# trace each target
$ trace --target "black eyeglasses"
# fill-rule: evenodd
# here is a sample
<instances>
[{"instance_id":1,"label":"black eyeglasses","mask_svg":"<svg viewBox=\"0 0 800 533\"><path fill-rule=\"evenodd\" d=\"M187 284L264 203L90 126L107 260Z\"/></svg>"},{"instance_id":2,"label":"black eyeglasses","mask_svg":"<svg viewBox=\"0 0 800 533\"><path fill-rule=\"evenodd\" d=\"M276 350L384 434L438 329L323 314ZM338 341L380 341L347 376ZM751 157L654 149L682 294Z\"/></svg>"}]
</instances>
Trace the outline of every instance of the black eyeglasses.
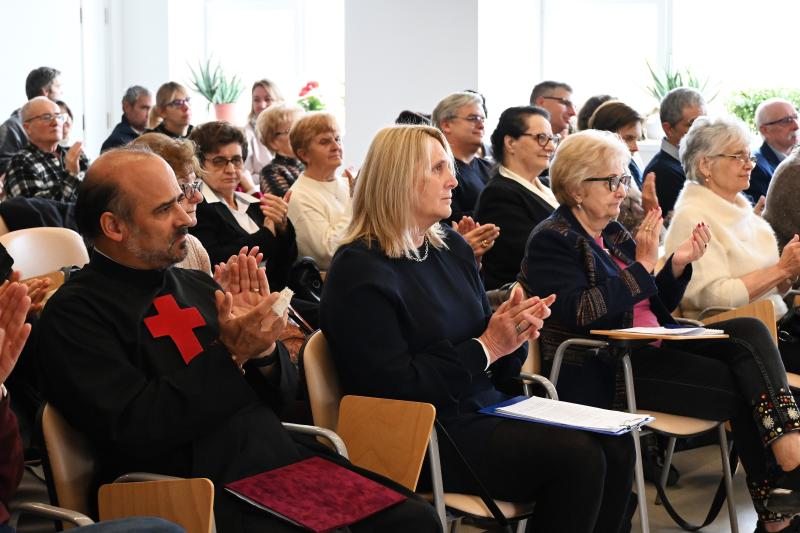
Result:
<instances>
[{"instance_id":1,"label":"black eyeglasses","mask_svg":"<svg viewBox=\"0 0 800 533\"><path fill-rule=\"evenodd\" d=\"M574 110L575 106L574 103L570 100L560 97L548 96L544 96L541 98L548 99L557 101L561 104L568 108L573 108Z\"/></svg>"},{"instance_id":2,"label":"black eyeglasses","mask_svg":"<svg viewBox=\"0 0 800 533\"><path fill-rule=\"evenodd\" d=\"M757 161L757 156L743 153L737 154L718 154L710 156L712 157L724 157L738 160L741 165L745 166L749 160L751 164L755 165Z\"/></svg>"},{"instance_id":3,"label":"black eyeglasses","mask_svg":"<svg viewBox=\"0 0 800 533\"><path fill-rule=\"evenodd\" d=\"M55 113L57 114L49 113L43 114L26 119L25 122L31 122L36 120L48 123L55 119L57 122L62 123L66 121L68 116L66 113Z\"/></svg>"},{"instance_id":4,"label":"black eyeglasses","mask_svg":"<svg viewBox=\"0 0 800 533\"><path fill-rule=\"evenodd\" d=\"M582 180L585 182L606 182L610 191L613 192L617 191L620 185L624 186L624 187L627 192L631 182L631 175L627 174L621 175L614 175L606 177L592 177Z\"/></svg>"},{"instance_id":5,"label":"black eyeglasses","mask_svg":"<svg viewBox=\"0 0 800 533\"><path fill-rule=\"evenodd\" d=\"M771 121L766 123L762 124L762 126L778 125L787 126L798 121L798 117L797 113L792 115L786 116L780 119Z\"/></svg>"},{"instance_id":6,"label":"black eyeglasses","mask_svg":"<svg viewBox=\"0 0 800 533\"><path fill-rule=\"evenodd\" d=\"M548 143L552 142L554 146L557 147L561 139L561 135L548 135L544 133L540 133L536 134L526 132L519 135L524 136L528 136L536 140L540 147L546 147Z\"/></svg>"},{"instance_id":7,"label":"black eyeglasses","mask_svg":"<svg viewBox=\"0 0 800 533\"><path fill-rule=\"evenodd\" d=\"M197 194L202 183L202 181L198 180L188 183L179 183L179 187L181 190L184 198L189 199L193 198L195 194Z\"/></svg>"},{"instance_id":8,"label":"black eyeglasses","mask_svg":"<svg viewBox=\"0 0 800 533\"><path fill-rule=\"evenodd\" d=\"M221 156L217 156L210 160L212 166L218 169L222 169L226 167L230 162L236 168L242 168L244 161L241 155L236 155L229 159Z\"/></svg>"}]
</instances>

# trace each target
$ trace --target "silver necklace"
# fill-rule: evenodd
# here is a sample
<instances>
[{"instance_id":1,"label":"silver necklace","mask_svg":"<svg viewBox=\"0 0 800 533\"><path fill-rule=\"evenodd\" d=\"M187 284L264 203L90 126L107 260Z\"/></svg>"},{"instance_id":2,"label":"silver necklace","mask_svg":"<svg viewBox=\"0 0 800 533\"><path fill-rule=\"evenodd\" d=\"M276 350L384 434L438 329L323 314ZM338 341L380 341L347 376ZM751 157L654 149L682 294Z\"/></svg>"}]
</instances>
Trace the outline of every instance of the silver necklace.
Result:
<instances>
[{"instance_id":1,"label":"silver necklace","mask_svg":"<svg viewBox=\"0 0 800 533\"><path fill-rule=\"evenodd\" d=\"M417 257L416 255L409 253L408 258L413 261L420 263L426 260L428 256L429 250L429 245L427 237L425 235L424 239L424 251L421 257Z\"/></svg>"}]
</instances>

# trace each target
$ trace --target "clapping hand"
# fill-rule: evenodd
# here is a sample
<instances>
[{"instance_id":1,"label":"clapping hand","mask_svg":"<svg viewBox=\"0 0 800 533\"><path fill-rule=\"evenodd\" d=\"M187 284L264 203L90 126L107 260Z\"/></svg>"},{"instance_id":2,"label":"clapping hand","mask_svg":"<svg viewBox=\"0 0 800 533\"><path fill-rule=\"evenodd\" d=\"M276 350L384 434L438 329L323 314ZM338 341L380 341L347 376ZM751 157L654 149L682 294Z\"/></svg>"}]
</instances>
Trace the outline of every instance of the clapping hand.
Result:
<instances>
[{"instance_id":1,"label":"clapping hand","mask_svg":"<svg viewBox=\"0 0 800 533\"><path fill-rule=\"evenodd\" d=\"M479 261L486 252L494 245L495 241L499 236L500 228L493 224L480 224L476 222L469 216L465 216L457 223L452 221L452 226L467 242L472 248L474 254Z\"/></svg>"},{"instance_id":2,"label":"clapping hand","mask_svg":"<svg viewBox=\"0 0 800 533\"><path fill-rule=\"evenodd\" d=\"M766 202L766 197L763 195L761 195L758 200L753 209L753 212L758 216L762 216L765 208Z\"/></svg>"},{"instance_id":3,"label":"clapping hand","mask_svg":"<svg viewBox=\"0 0 800 533\"><path fill-rule=\"evenodd\" d=\"M486 329L479 338L487 348L491 363L511 353L528 340L538 338L539 332L543 325L544 319L550 316L550 307L556 299L555 293L544 299L533 297L525 299L521 290L514 290L508 300L501 304L492 316Z\"/></svg>"},{"instance_id":4,"label":"clapping hand","mask_svg":"<svg viewBox=\"0 0 800 533\"><path fill-rule=\"evenodd\" d=\"M80 172L80 157L83 152L82 143L80 141L76 142L69 148L64 157L64 167L70 175L77 176Z\"/></svg>"},{"instance_id":5,"label":"clapping hand","mask_svg":"<svg viewBox=\"0 0 800 533\"><path fill-rule=\"evenodd\" d=\"M656 176L654 172L649 172L644 179L642 189L642 207L646 212L659 207L659 203L656 191Z\"/></svg>"},{"instance_id":6,"label":"clapping hand","mask_svg":"<svg viewBox=\"0 0 800 533\"><path fill-rule=\"evenodd\" d=\"M6 381L16 363L30 333L31 325L24 323L31 303L26 293L27 289L19 283L6 281L0 287L0 384Z\"/></svg>"},{"instance_id":7,"label":"clapping hand","mask_svg":"<svg viewBox=\"0 0 800 533\"><path fill-rule=\"evenodd\" d=\"M263 253L260 253L258 245L251 248L245 246L242 247L237 255L232 255L227 262L222 262L214 266L214 271L213 276L216 282L221 286L223 290L229 292L231 291L230 284L230 273L233 263L239 261L239 255L243 254L254 257L258 265L260 265L263 259Z\"/></svg>"},{"instance_id":8,"label":"clapping hand","mask_svg":"<svg viewBox=\"0 0 800 533\"><path fill-rule=\"evenodd\" d=\"M673 276L677 278L682 275L686 265L701 258L705 254L712 237L711 228L701 221L693 229L691 235L676 248L673 254L672 261Z\"/></svg>"},{"instance_id":9,"label":"clapping hand","mask_svg":"<svg viewBox=\"0 0 800 533\"><path fill-rule=\"evenodd\" d=\"M288 200L272 194L265 193L260 200L260 209L265 218L264 221L264 226L269 228L275 236L275 230L284 231L287 225L288 204Z\"/></svg>"},{"instance_id":10,"label":"clapping hand","mask_svg":"<svg viewBox=\"0 0 800 533\"><path fill-rule=\"evenodd\" d=\"M663 225L663 219L661 215L661 209L656 207L647 212L642 222L636 235L636 261L642 264L647 271L651 273L654 271L658 260L659 239Z\"/></svg>"}]
</instances>

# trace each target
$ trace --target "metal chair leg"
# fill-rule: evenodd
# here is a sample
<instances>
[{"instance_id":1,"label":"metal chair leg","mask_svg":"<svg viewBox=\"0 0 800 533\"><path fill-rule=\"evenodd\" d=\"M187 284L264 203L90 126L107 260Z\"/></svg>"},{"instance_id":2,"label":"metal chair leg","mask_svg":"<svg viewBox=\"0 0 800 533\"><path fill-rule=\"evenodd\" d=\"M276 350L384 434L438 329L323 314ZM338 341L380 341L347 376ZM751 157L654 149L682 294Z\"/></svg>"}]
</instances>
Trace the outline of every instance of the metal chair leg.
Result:
<instances>
[{"instance_id":1,"label":"metal chair leg","mask_svg":"<svg viewBox=\"0 0 800 533\"><path fill-rule=\"evenodd\" d=\"M718 427L720 448L725 485L727 503L729 514L731 533L739 533L738 523L735 506L732 476L730 465L729 451L725 426L722 422Z\"/></svg>"},{"instance_id":2,"label":"metal chair leg","mask_svg":"<svg viewBox=\"0 0 800 533\"><path fill-rule=\"evenodd\" d=\"M635 479L637 490L637 494L642 533L649 533L649 523L642 462L642 454L640 438L640 428L635 428L631 433L634 443L636 457L635 474ZM630 413L636 413L635 390L629 351L622 358L623 369L628 408Z\"/></svg>"},{"instance_id":3,"label":"metal chair leg","mask_svg":"<svg viewBox=\"0 0 800 533\"><path fill-rule=\"evenodd\" d=\"M665 490L667 485L671 463L673 458L676 441L676 437L670 437L668 442L665 459L662 468L662 470L659 482L661 487ZM661 499L659 494L656 495L655 504L657 505L661 505Z\"/></svg>"},{"instance_id":4,"label":"metal chair leg","mask_svg":"<svg viewBox=\"0 0 800 533\"><path fill-rule=\"evenodd\" d=\"M518 522L516 530L516 533L525 533L526 528L527 524L527 519L523 519Z\"/></svg>"}]
</instances>

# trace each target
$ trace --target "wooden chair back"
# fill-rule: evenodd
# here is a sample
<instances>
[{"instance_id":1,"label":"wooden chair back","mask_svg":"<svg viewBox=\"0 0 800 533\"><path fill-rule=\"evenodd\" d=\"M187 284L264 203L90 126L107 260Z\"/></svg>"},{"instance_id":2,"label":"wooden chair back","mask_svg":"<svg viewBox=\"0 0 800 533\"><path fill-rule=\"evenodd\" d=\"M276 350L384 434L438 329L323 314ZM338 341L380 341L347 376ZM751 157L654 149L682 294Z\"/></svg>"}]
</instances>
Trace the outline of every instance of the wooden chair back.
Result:
<instances>
[{"instance_id":1,"label":"wooden chair back","mask_svg":"<svg viewBox=\"0 0 800 533\"><path fill-rule=\"evenodd\" d=\"M22 272L22 278L30 278L51 272L66 266L82 266L89 262L89 256L82 238L79 234L70 229L57 227L37 227L19 230L0 235L0 241L14 260L14 269Z\"/></svg>"},{"instance_id":2,"label":"wooden chair back","mask_svg":"<svg viewBox=\"0 0 800 533\"><path fill-rule=\"evenodd\" d=\"M99 493L99 517L101 521L138 516L156 516L180 525L189 533L211 533L214 528L213 510L214 494L213 482L205 478L183 479L108 484L101 486Z\"/></svg>"},{"instance_id":3,"label":"wooden chair back","mask_svg":"<svg viewBox=\"0 0 800 533\"><path fill-rule=\"evenodd\" d=\"M96 466L91 446L83 435L72 427L52 405L46 404L42 410L41 425L47 459L49 483L55 494L51 494L55 504L88 515L92 515L91 495ZM75 527L65 523L65 528Z\"/></svg>"},{"instance_id":4,"label":"wooden chair back","mask_svg":"<svg viewBox=\"0 0 800 533\"><path fill-rule=\"evenodd\" d=\"M415 490L424 459L436 414L434 406L427 403L414 402L347 395L341 401L337 432L346 443L351 463L380 474L393 480L411 490Z\"/></svg>"},{"instance_id":5,"label":"wooden chair back","mask_svg":"<svg viewBox=\"0 0 800 533\"><path fill-rule=\"evenodd\" d=\"M336 431L339 414L339 406L342 396L341 388L328 344L322 332L318 330L309 337L303 350L303 367L307 385L314 424L324 428Z\"/></svg>"},{"instance_id":6,"label":"wooden chair back","mask_svg":"<svg viewBox=\"0 0 800 533\"><path fill-rule=\"evenodd\" d=\"M303 352L303 365L314 424L337 432L345 442L350 460L353 464L386 476L411 490L415 490L435 418L435 408L429 404L414 402L357 396L342 396L341 389L328 345L321 331L317 331L309 338Z\"/></svg>"},{"instance_id":7,"label":"wooden chair back","mask_svg":"<svg viewBox=\"0 0 800 533\"><path fill-rule=\"evenodd\" d=\"M711 325L726 320L745 317L756 318L760 320L766 325L772 336L773 340L777 343L778 338L775 317L774 304L769 300L758 300L743 306L711 316L703 320L704 325Z\"/></svg>"}]
</instances>

